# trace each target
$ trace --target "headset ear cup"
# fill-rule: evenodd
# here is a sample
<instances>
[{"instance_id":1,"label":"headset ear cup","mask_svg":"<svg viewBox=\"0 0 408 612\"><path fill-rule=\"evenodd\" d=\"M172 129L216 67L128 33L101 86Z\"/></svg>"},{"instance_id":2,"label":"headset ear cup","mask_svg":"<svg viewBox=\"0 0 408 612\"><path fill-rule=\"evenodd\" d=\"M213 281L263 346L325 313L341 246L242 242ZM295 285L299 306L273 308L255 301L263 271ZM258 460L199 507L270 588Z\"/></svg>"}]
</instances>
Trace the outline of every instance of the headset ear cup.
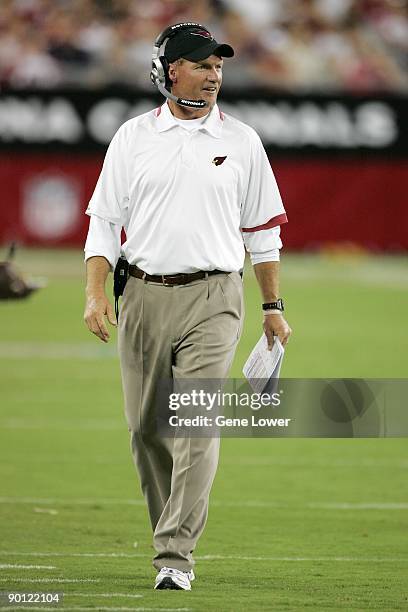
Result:
<instances>
[{"instance_id":1,"label":"headset ear cup","mask_svg":"<svg viewBox=\"0 0 408 612\"><path fill-rule=\"evenodd\" d=\"M161 58L156 58L152 60L152 66L150 74L150 77L154 85L158 85L158 83L164 83L166 77L164 68L162 63Z\"/></svg>"},{"instance_id":2,"label":"headset ear cup","mask_svg":"<svg viewBox=\"0 0 408 612\"><path fill-rule=\"evenodd\" d=\"M154 62L152 62L152 66L150 74L150 78L152 83L157 86L158 79L157 70L155 66Z\"/></svg>"}]
</instances>

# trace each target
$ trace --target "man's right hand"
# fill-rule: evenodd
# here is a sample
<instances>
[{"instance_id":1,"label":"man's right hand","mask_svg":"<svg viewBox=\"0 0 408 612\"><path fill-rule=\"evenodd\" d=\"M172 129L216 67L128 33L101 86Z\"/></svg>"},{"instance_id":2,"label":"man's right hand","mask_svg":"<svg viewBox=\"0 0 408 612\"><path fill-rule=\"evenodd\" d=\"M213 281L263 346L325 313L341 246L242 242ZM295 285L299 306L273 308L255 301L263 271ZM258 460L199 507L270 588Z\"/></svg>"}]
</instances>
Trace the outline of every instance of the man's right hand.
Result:
<instances>
[{"instance_id":1,"label":"man's right hand","mask_svg":"<svg viewBox=\"0 0 408 612\"><path fill-rule=\"evenodd\" d=\"M86 304L84 315L84 320L89 330L104 342L107 343L110 337L105 321L105 316L106 316L110 324L116 327L117 325L115 316L111 305L105 293L98 295L87 295Z\"/></svg>"}]
</instances>

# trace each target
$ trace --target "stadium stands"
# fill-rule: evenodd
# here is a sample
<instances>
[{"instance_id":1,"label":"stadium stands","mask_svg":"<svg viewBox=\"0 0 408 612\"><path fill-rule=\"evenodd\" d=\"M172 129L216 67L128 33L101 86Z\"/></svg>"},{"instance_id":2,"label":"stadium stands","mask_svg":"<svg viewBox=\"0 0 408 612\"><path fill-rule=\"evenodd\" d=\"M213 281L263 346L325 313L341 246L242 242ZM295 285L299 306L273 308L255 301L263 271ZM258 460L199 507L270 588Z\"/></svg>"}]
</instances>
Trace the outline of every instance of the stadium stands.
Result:
<instances>
[{"instance_id":1,"label":"stadium stands","mask_svg":"<svg viewBox=\"0 0 408 612\"><path fill-rule=\"evenodd\" d=\"M148 77L152 41L161 29L172 22L195 20L205 23L218 39L230 42L237 50L237 58L231 61L225 75L225 86L230 87L267 87L296 92L312 91L366 93L378 91L406 92L408 88L408 27L407 4L404 0L258 0L252 3L245 0L112 0L2 0L0 12L0 86L22 89L33 86L42 88L74 86L94 89L112 84L127 84L140 88L150 88Z\"/></svg>"}]
</instances>

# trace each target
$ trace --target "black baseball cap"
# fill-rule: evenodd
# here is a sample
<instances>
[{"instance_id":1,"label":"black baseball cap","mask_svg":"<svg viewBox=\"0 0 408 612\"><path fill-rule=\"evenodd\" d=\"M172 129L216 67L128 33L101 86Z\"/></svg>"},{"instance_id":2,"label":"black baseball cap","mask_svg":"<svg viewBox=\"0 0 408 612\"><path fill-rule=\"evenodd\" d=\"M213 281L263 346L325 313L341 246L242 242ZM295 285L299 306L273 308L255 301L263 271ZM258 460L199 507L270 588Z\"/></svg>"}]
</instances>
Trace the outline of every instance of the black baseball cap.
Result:
<instances>
[{"instance_id":1,"label":"black baseball cap","mask_svg":"<svg viewBox=\"0 0 408 612\"><path fill-rule=\"evenodd\" d=\"M214 39L210 33L203 29L199 28L193 28L190 30L182 30L169 39L165 47L164 55L170 63L182 58L195 62L200 61L214 54L220 57L234 57L234 50L229 44L220 44Z\"/></svg>"}]
</instances>

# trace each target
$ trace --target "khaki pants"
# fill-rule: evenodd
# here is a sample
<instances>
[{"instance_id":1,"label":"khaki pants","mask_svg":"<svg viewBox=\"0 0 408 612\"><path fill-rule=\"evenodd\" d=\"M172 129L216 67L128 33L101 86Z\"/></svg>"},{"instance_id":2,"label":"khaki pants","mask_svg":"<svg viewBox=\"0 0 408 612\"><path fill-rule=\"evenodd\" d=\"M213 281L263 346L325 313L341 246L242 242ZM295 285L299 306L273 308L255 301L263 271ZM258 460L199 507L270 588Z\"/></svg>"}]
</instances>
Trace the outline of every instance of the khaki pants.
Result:
<instances>
[{"instance_id":1,"label":"khaki pants","mask_svg":"<svg viewBox=\"0 0 408 612\"><path fill-rule=\"evenodd\" d=\"M156 553L153 564L159 570L166 565L186 572L194 566L192 553L204 528L208 512L208 499L218 462L219 438L161 437L156 433L155 391L160 380L196 378L220 379L227 377L241 332L243 316L243 299L242 280L237 272L209 276L209 278L171 287L130 277L125 288L119 320L119 350L127 421L131 436L131 449L140 477L141 487L146 500L153 530L153 541Z\"/></svg>"}]
</instances>

